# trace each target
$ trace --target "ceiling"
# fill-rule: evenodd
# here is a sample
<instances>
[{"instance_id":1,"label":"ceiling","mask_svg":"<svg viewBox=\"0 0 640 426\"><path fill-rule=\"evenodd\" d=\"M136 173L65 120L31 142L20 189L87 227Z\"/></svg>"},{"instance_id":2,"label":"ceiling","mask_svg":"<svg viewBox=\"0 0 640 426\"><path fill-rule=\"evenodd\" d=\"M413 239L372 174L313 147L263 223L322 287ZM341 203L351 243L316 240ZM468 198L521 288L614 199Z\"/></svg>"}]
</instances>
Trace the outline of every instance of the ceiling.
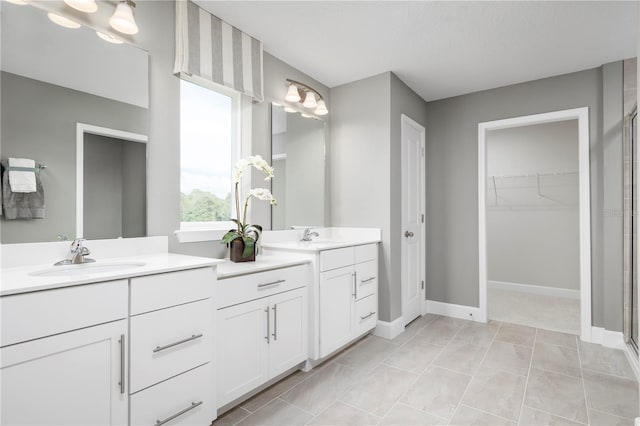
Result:
<instances>
[{"instance_id":1,"label":"ceiling","mask_svg":"<svg viewBox=\"0 0 640 426\"><path fill-rule=\"evenodd\" d=\"M262 41L266 51L328 86L333 87L391 70L424 99L428 101L596 67L608 62L636 56L636 46L638 30L638 1L589 1L577 2L555 1L440 1L216 1L196 0L197 4L224 20Z\"/></svg>"}]
</instances>

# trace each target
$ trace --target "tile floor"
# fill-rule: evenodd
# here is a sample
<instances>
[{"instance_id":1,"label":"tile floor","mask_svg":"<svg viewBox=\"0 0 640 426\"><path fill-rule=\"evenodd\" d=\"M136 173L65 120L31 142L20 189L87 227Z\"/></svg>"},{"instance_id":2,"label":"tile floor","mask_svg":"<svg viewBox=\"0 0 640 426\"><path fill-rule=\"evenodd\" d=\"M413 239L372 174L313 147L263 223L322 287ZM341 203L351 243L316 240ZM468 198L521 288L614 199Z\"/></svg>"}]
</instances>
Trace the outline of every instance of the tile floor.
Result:
<instances>
[{"instance_id":1,"label":"tile floor","mask_svg":"<svg viewBox=\"0 0 640 426\"><path fill-rule=\"evenodd\" d=\"M489 288L487 296L488 306L488 317L493 320L523 325L572 334L580 334L580 300L525 293L507 290L501 290Z\"/></svg>"},{"instance_id":2,"label":"tile floor","mask_svg":"<svg viewBox=\"0 0 640 426\"><path fill-rule=\"evenodd\" d=\"M631 425L638 414L638 384L623 352L581 342L573 335L493 321L483 324L427 314L410 324L403 334L392 340L369 336L308 373L297 372L233 409L214 422L214 426L233 425L428 425Z\"/></svg>"}]
</instances>

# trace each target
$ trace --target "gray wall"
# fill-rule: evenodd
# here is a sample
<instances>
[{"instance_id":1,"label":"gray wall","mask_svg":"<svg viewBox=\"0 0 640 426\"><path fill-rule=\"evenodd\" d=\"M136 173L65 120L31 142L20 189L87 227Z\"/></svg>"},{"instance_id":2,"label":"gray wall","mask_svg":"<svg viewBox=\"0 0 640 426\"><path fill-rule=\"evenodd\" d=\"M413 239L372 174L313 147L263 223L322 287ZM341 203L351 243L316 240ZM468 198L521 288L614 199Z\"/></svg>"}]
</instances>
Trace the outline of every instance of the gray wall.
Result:
<instances>
[{"instance_id":1,"label":"gray wall","mask_svg":"<svg viewBox=\"0 0 640 426\"><path fill-rule=\"evenodd\" d=\"M32 158L49 166L41 174L45 195L46 210L44 219L2 221L2 243L56 241L56 234L63 234L71 238L75 237L76 128L78 122L144 134L147 132L147 109L134 106L8 73L2 72L1 77L2 158L13 157Z\"/></svg>"},{"instance_id":2,"label":"gray wall","mask_svg":"<svg viewBox=\"0 0 640 426\"><path fill-rule=\"evenodd\" d=\"M331 192L331 226L348 227L373 227L382 229L382 242L379 259L379 319L386 321L391 320L391 297L397 292L390 289L399 285L397 280L391 281L391 226L390 203L391 186L390 159L390 73L386 73L337 87L331 88L332 106L330 172L332 181Z\"/></svg>"},{"instance_id":3,"label":"gray wall","mask_svg":"<svg viewBox=\"0 0 640 426\"><path fill-rule=\"evenodd\" d=\"M400 255L401 233L401 171L400 118L403 113L422 124L426 122L426 103L392 73L388 72L331 89L332 105L330 172L333 184L331 188L332 226L359 227L373 227L382 229L382 243L380 248L379 279L379 316L382 321L392 321L401 316Z\"/></svg>"},{"instance_id":4,"label":"gray wall","mask_svg":"<svg viewBox=\"0 0 640 426\"><path fill-rule=\"evenodd\" d=\"M619 61L603 65L602 70L603 75L602 88L603 103L602 114L603 131L602 135L603 163L603 202L604 206L603 227L603 244L601 248L603 257L603 278L602 299L597 300L603 305L604 325L607 330L623 331L623 252L624 248L623 237L623 117L624 96L623 73L623 61Z\"/></svg>"},{"instance_id":5,"label":"gray wall","mask_svg":"<svg viewBox=\"0 0 640 426\"><path fill-rule=\"evenodd\" d=\"M602 67L432 102L428 103L427 148L427 227L431 246L427 253L427 299L470 306L478 306L478 227L477 198L477 125L481 122L580 107L589 107L591 166L592 324L616 331L621 330L621 321L610 316L617 317L621 308L617 301L606 300L604 294L610 292L616 298L622 293L615 277L605 279L605 252L615 253L618 247L605 245L604 233L605 213L604 191L622 191L620 187L608 177L609 173L617 174L622 165L621 160L607 165L607 175L604 174L603 133L603 92L622 90L609 84L603 87L603 72Z\"/></svg>"},{"instance_id":6,"label":"gray wall","mask_svg":"<svg viewBox=\"0 0 640 426\"><path fill-rule=\"evenodd\" d=\"M121 237L123 224L122 218L123 204L122 196L123 176L123 143L119 140L97 135L86 134L84 144L84 196L83 217L84 237L88 239L101 239Z\"/></svg>"},{"instance_id":7,"label":"gray wall","mask_svg":"<svg viewBox=\"0 0 640 426\"><path fill-rule=\"evenodd\" d=\"M122 199L123 203L122 217L123 219L122 236L126 238L147 236L147 230L146 187L147 189L146 173L147 169L146 164L146 143L128 142L123 142L123 157L122 161L123 175Z\"/></svg>"},{"instance_id":8,"label":"gray wall","mask_svg":"<svg viewBox=\"0 0 640 426\"><path fill-rule=\"evenodd\" d=\"M487 264L488 280L492 281L580 290L579 246L578 133L578 120L563 121L495 130L487 132L486 147L487 181ZM575 172L575 174L548 176L559 172Z\"/></svg>"}]
</instances>

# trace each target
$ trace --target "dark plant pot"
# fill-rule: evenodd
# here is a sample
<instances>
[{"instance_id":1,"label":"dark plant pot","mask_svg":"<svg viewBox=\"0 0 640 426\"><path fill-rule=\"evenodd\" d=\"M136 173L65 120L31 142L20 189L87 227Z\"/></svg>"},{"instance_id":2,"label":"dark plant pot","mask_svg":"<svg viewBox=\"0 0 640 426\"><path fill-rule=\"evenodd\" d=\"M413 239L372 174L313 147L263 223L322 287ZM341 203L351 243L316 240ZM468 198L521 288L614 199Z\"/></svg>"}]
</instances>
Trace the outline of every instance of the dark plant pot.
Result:
<instances>
[{"instance_id":1,"label":"dark plant pot","mask_svg":"<svg viewBox=\"0 0 640 426\"><path fill-rule=\"evenodd\" d=\"M244 262L255 261L255 244L253 250L250 256L246 257L242 257L244 249L244 241L240 238L230 241L230 260L233 262Z\"/></svg>"}]
</instances>

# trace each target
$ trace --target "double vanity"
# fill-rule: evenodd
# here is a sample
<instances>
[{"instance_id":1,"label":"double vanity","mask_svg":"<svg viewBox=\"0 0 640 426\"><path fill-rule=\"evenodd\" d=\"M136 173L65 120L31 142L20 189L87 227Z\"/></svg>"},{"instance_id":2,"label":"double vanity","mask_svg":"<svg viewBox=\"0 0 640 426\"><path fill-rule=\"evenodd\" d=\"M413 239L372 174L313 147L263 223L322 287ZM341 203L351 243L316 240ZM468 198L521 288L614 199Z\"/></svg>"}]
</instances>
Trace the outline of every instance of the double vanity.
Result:
<instances>
[{"instance_id":1,"label":"double vanity","mask_svg":"<svg viewBox=\"0 0 640 426\"><path fill-rule=\"evenodd\" d=\"M321 230L317 242L298 242L300 231L265 232L264 253L253 262L235 264L221 259L202 258L167 253L167 237L89 241L95 263L54 267L52 263L64 257L69 243L43 243L2 246L0 381L2 385L0 424L208 425L219 413L241 402L259 390L300 368L309 369L375 327L377 319L377 230L360 230L335 238L330 228Z\"/></svg>"}]
</instances>

